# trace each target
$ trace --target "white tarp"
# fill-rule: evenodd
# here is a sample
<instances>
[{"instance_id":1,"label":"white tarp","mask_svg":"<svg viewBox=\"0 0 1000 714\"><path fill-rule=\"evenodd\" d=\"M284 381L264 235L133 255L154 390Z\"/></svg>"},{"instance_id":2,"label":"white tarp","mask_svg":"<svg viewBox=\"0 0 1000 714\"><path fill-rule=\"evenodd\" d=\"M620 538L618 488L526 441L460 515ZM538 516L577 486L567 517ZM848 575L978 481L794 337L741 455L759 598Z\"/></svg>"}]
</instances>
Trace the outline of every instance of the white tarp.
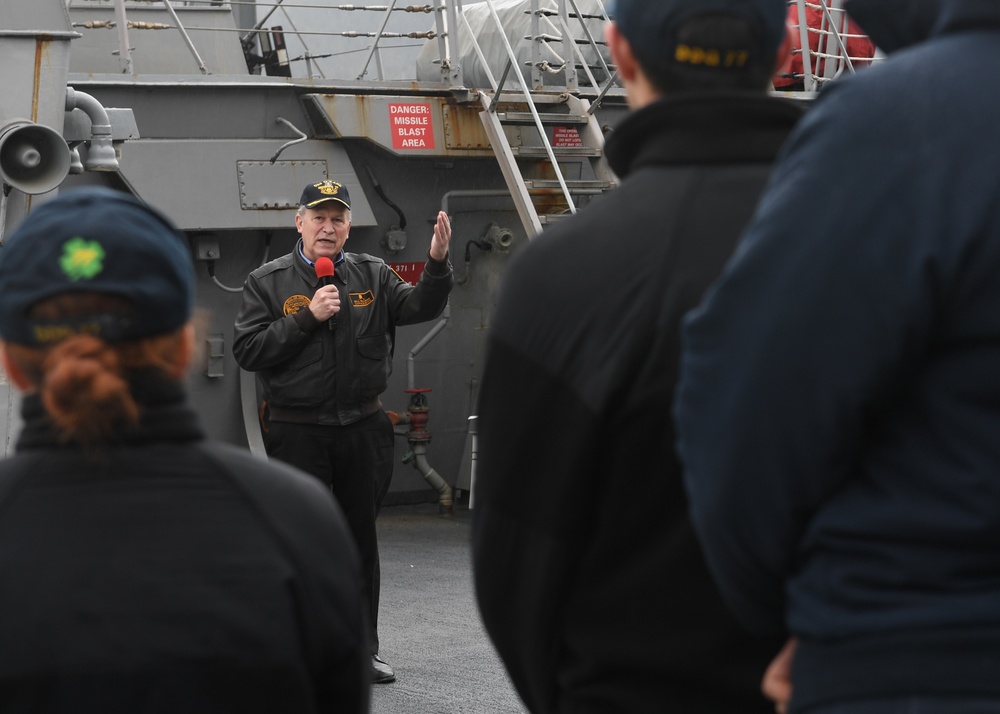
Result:
<instances>
[{"instance_id":1,"label":"white tarp","mask_svg":"<svg viewBox=\"0 0 1000 714\"><path fill-rule=\"evenodd\" d=\"M486 2L464 6L464 14L468 26L459 18L457 31L458 47L452 49L453 62L457 60L463 73L463 82L466 86L487 89L492 87L473 45L473 36L487 61L495 81L499 81L509 58L502 37ZM493 0L493 6L516 56L527 85L531 87L532 42L531 38L531 0ZM610 64L610 57L603 43L604 23L599 0L576 0L576 5L582 15L593 15L596 19L567 18L571 36L584 42L576 45L597 81L604 82L609 78L594 48L588 41L583 22L593 39L603 44L597 45L606 64ZM420 51L416 63L416 78L420 81L441 81L440 53L438 39L427 41ZM564 63L564 44L559 42L540 42L540 61L558 70ZM539 34L563 38L560 19L558 14L539 17ZM543 84L564 85L566 76L562 73L543 72ZM577 67L579 86L587 86L590 80L581 68L579 56L575 52L571 60ZM558 0L538 0L539 9L558 13ZM508 76L507 89L518 86L512 71ZM568 0L564 0L570 15L574 14L573 6Z\"/></svg>"}]
</instances>

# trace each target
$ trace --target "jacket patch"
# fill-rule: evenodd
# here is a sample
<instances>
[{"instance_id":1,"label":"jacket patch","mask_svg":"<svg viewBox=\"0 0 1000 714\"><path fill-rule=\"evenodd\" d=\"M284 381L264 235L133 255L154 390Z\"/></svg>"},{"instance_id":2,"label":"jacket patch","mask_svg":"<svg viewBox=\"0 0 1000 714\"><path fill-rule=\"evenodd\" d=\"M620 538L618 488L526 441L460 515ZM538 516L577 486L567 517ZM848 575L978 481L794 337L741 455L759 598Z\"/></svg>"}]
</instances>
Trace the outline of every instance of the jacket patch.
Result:
<instances>
[{"instance_id":1,"label":"jacket patch","mask_svg":"<svg viewBox=\"0 0 1000 714\"><path fill-rule=\"evenodd\" d=\"M303 295L293 295L285 300L283 307L283 314L286 315L295 314L306 308L310 305L310 299Z\"/></svg>"},{"instance_id":2,"label":"jacket patch","mask_svg":"<svg viewBox=\"0 0 1000 714\"><path fill-rule=\"evenodd\" d=\"M374 302L374 296L372 290L368 290L360 293L349 293L352 307L366 307Z\"/></svg>"}]
</instances>

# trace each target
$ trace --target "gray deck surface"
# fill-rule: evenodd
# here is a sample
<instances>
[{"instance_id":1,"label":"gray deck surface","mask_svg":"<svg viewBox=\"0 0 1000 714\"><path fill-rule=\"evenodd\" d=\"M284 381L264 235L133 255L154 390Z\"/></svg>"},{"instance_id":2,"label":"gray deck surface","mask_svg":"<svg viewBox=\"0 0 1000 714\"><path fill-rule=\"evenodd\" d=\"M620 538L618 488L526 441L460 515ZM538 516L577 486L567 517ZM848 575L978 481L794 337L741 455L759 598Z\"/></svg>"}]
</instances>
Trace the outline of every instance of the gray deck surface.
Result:
<instances>
[{"instance_id":1,"label":"gray deck surface","mask_svg":"<svg viewBox=\"0 0 1000 714\"><path fill-rule=\"evenodd\" d=\"M437 504L385 506L377 519L381 560L380 655L396 670L397 682L373 686L371 714L522 714L526 711L510 684L505 671L483 629L474 597L470 561L470 512L465 505L456 505L453 517L439 516Z\"/></svg>"}]
</instances>

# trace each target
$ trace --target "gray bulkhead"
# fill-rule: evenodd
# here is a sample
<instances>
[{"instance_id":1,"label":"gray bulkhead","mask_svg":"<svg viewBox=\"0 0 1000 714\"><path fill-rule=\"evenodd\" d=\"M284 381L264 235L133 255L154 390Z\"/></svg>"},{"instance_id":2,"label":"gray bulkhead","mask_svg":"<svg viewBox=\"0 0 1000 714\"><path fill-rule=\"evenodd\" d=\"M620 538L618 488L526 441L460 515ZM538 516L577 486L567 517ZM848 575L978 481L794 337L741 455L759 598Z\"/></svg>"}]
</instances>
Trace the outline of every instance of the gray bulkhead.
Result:
<instances>
[{"instance_id":1,"label":"gray bulkhead","mask_svg":"<svg viewBox=\"0 0 1000 714\"><path fill-rule=\"evenodd\" d=\"M437 2L420 12L311 10L309 28L319 34L288 38L289 52L277 52L282 36L271 28L298 26L293 9L284 14L279 3L252 5L213 1L7 0L0 5L0 60L7 88L0 98L0 130L18 117L62 135L74 161L56 190L97 183L132 192L167 212L189 237L198 280L198 315L202 352L188 380L191 396L211 437L252 446L258 435L246 436L248 383L231 356L232 324L240 303L239 289L249 270L291 249L297 239L293 217L301 187L313 179L332 177L349 186L354 206L349 250L374 254L405 270L425 261L434 218L440 207L449 211L455 232L450 256L458 279L443 320L398 329L393 374L382 402L388 411L406 412L410 387L428 388L430 441L425 458L452 488L468 490L471 477L469 419L474 413L483 344L497 287L510 256L535 235L539 224L581 207L615 183L596 157L584 155L588 117L553 121L552 111L568 112L566 98L597 99L601 87L552 88L547 76L538 121L549 123L547 141L540 141L512 72L494 111L510 120L495 124L500 140L479 115L496 93L463 84L458 59L430 61L440 77L416 80L416 55L441 57L442 26L469 27L447 3ZM6 192L0 230L9 234L37 203L56 194L43 185L26 183ZM438 497L418 470L399 464L396 468L389 501L432 500ZM626 112L621 90L611 84L591 122L603 134ZM97 131L112 138L118 167L95 166ZM16 400L9 400L0 421L9 452L17 429ZM408 53L414 63L393 79L375 79L394 57ZM373 37L345 37L354 26L374 35L382 27L387 48L372 48ZM396 451L400 460L411 447L400 425ZM512 195L511 180L527 185L520 203ZM501 12L525 13L509 0L499 0ZM493 144L504 143L507 167ZM78 107L67 111L67 87ZM336 69L353 76L330 80ZM503 66L493 68L494 82L503 74ZM552 150L563 150L552 169Z\"/></svg>"}]
</instances>

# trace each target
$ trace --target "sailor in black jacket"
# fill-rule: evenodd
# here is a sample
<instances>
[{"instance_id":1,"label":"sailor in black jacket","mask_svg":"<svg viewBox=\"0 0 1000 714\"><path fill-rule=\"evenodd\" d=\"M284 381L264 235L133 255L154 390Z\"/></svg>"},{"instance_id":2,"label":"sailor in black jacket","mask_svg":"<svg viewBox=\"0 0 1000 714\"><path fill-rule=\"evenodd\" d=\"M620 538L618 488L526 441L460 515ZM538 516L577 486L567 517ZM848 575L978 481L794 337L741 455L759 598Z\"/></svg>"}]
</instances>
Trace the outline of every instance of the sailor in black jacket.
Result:
<instances>
[{"instance_id":1,"label":"sailor in black jacket","mask_svg":"<svg viewBox=\"0 0 1000 714\"><path fill-rule=\"evenodd\" d=\"M367 712L370 687L367 631L361 597L359 558L338 505L313 478L291 467L263 462L236 448L207 442L183 392L182 381L191 354L194 281L190 253L181 235L164 217L130 196L105 189L79 189L39 206L5 243L0 260L0 332L5 366L12 382L26 392L17 454L0 464L0 711L124 714L155 711L192 713Z\"/></svg>"},{"instance_id":2,"label":"sailor in black jacket","mask_svg":"<svg viewBox=\"0 0 1000 714\"><path fill-rule=\"evenodd\" d=\"M764 668L781 645L781 639L752 640L728 613L708 573L690 523L679 463L673 451L670 409L677 372L680 321L722 269L755 205L779 148L799 116L798 108L765 92L785 34L785 1L622 0L607 37L636 111L620 123L607 142L606 157L624 183L600 201L544 231L508 268L491 324L479 405L480 426L473 541L476 590L485 626L528 709L534 713L679 712L771 712L759 689ZM715 49L748 59L740 69L673 64L679 46ZM653 65L666 65L668 91L653 84ZM700 16L705 4L716 14Z\"/></svg>"},{"instance_id":3,"label":"sailor in black jacket","mask_svg":"<svg viewBox=\"0 0 1000 714\"><path fill-rule=\"evenodd\" d=\"M1000 61L1000 3L974 0L854 0L846 8L888 55L885 61L825 88L790 138L735 259L686 325L682 375L676 406L680 450L686 467L694 519L721 591L741 621L762 631L778 632L787 627L796 636L771 691L794 712L999 712L1000 704L1000 279L999 95L991 90Z\"/></svg>"}]
</instances>

